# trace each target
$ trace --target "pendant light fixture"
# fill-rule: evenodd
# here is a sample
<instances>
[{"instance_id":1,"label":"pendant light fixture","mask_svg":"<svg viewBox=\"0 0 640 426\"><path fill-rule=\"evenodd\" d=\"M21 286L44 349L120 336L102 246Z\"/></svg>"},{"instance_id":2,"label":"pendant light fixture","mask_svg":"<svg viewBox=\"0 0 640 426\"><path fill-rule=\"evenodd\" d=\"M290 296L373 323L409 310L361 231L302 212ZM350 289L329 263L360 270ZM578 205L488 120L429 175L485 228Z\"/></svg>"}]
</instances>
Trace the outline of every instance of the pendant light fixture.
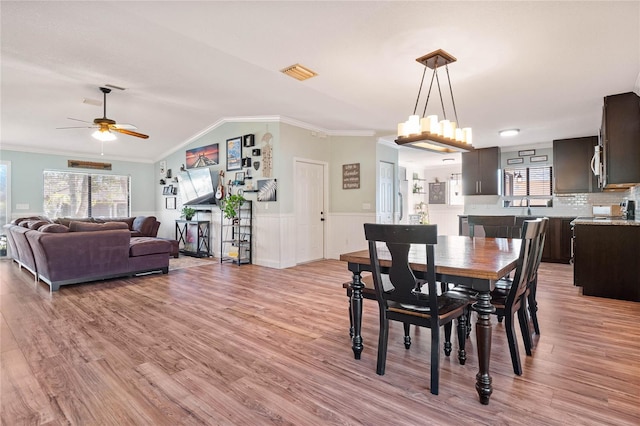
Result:
<instances>
[{"instance_id":1,"label":"pendant light fixture","mask_svg":"<svg viewBox=\"0 0 640 426\"><path fill-rule=\"evenodd\" d=\"M458 60L444 50L440 49L416 59L420 63L425 67L422 77L413 113L407 121L398 124L398 136L395 142L399 145L405 145L417 148L441 153L466 152L473 150L472 143L472 131L470 127L460 128L459 124L455 102L453 95L448 68L448 64ZM448 120L444 104L438 73L438 67L444 67L446 71L455 121ZM442 107L443 119L439 121L437 115L425 116L434 81L435 79ZM422 116L417 115L418 106L427 68L433 69L431 80Z\"/></svg>"}]
</instances>

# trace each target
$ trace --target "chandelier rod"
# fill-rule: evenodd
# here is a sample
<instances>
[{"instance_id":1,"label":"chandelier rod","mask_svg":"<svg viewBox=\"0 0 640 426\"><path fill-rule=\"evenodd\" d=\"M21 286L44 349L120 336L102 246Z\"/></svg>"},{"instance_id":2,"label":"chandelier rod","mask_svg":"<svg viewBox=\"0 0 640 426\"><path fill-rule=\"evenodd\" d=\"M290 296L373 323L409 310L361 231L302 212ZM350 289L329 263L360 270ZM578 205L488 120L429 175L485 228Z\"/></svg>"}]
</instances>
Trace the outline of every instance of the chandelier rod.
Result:
<instances>
[{"instance_id":1,"label":"chandelier rod","mask_svg":"<svg viewBox=\"0 0 640 426\"><path fill-rule=\"evenodd\" d=\"M452 102L454 112L455 120L456 118L456 123L458 123L458 127L462 127L460 124L457 114L457 112L454 95L453 94L452 87L449 74L448 68L448 64L445 64L446 74L447 72L447 77L449 85Z\"/></svg>"},{"instance_id":2,"label":"chandelier rod","mask_svg":"<svg viewBox=\"0 0 640 426\"><path fill-rule=\"evenodd\" d=\"M432 76L427 97L425 104L425 105L422 116L423 117L427 116L426 115L426 111L432 88L435 75L435 73L433 73ZM425 64L425 73L427 68Z\"/></svg>"},{"instance_id":3,"label":"chandelier rod","mask_svg":"<svg viewBox=\"0 0 640 426\"><path fill-rule=\"evenodd\" d=\"M423 73L419 89L416 101L414 108L413 114L415 115L417 110L418 105L424 80L426 74L426 70L427 68L425 66ZM426 110L426 105L425 108Z\"/></svg>"}]
</instances>

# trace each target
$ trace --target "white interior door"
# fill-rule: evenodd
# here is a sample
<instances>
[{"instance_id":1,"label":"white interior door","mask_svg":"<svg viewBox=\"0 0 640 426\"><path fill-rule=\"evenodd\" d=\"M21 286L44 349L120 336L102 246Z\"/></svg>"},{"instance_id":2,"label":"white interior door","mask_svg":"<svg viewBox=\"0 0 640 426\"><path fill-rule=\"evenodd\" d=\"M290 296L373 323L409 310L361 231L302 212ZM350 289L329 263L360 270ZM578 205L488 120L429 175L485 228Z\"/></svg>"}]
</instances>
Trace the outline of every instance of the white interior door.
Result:
<instances>
[{"instance_id":1,"label":"white interior door","mask_svg":"<svg viewBox=\"0 0 640 426\"><path fill-rule=\"evenodd\" d=\"M381 161L379 165L379 188L378 195L379 199L378 204L378 219L380 223L389 224L394 223L394 196L395 198L394 185L395 178L394 169L394 165L395 164Z\"/></svg>"},{"instance_id":2,"label":"white interior door","mask_svg":"<svg viewBox=\"0 0 640 426\"><path fill-rule=\"evenodd\" d=\"M295 199L294 203L296 222L296 263L302 263L324 258L324 195L325 173L323 164L313 163L296 160L295 165Z\"/></svg>"}]
</instances>

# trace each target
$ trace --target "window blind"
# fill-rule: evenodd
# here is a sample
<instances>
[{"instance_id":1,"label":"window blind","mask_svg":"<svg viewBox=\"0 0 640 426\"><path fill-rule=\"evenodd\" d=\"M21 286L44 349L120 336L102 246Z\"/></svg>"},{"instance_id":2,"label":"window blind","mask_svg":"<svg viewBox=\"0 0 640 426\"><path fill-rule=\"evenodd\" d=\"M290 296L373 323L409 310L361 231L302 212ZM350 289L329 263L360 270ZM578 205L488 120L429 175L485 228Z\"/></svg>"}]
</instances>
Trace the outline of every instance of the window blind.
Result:
<instances>
[{"instance_id":1,"label":"window blind","mask_svg":"<svg viewBox=\"0 0 640 426\"><path fill-rule=\"evenodd\" d=\"M130 215L130 178L126 176L95 174L45 170L43 174L44 182L44 213L50 217L117 217Z\"/></svg>"}]
</instances>

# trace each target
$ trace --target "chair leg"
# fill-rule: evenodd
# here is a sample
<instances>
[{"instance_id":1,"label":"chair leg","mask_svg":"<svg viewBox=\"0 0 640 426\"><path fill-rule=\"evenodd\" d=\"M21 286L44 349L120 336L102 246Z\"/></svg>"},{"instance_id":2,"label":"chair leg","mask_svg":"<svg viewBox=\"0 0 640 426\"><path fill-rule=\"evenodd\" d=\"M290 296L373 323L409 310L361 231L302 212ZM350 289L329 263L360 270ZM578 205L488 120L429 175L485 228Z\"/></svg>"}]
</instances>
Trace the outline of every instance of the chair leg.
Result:
<instances>
[{"instance_id":1,"label":"chair leg","mask_svg":"<svg viewBox=\"0 0 640 426\"><path fill-rule=\"evenodd\" d=\"M445 335L445 337L444 352L446 356L449 356L452 350L451 338L452 330L452 322L448 322L448 323L444 325Z\"/></svg>"},{"instance_id":2,"label":"chair leg","mask_svg":"<svg viewBox=\"0 0 640 426\"><path fill-rule=\"evenodd\" d=\"M439 390L439 365L440 355L439 349L440 333L440 329L436 327L431 329L431 369L430 376L431 374L430 383L431 393L438 396Z\"/></svg>"},{"instance_id":3,"label":"chair leg","mask_svg":"<svg viewBox=\"0 0 640 426\"><path fill-rule=\"evenodd\" d=\"M530 291L528 296L529 310L534 329L535 334L540 335L540 331L538 322L537 313L538 308L537 307L536 294L537 282L537 278L531 285Z\"/></svg>"},{"instance_id":4,"label":"chair leg","mask_svg":"<svg viewBox=\"0 0 640 426\"><path fill-rule=\"evenodd\" d=\"M389 323L383 312L381 312L379 337L377 362L376 373L379 375L384 375L385 373L386 360L388 339Z\"/></svg>"},{"instance_id":5,"label":"chair leg","mask_svg":"<svg viewBox=\"0 0 640 426\"><path fill-rule=\"evenodd\" d=\"M471 316L472 310L471 306L467 306L466 309L466 315L465 313L466 319L466 338L469 338L472 330L472 325Z\"/></svg>"},{"instance_id":6,"label":"chair leg","mask_svg":"<svg viewBox=\"0 0 640 426\"><path fill-rule=\"evenodd\" d=\"M460 364L464 365L466 361L466 353L465 349L466 343L466 334L467 332L466 315L464 314L457 319L457 330L459 350L458 353L458 359Z\"/></svg>"},{"instance_id":7,"label":"chair leg","mask_svg":"<svg viewBox=\"0 0 640 426\"><path fill-rule=\"evenodd\" d=\"M410 331L410 323L403 323L404 329L404 345L406 349L410 349L411 344Z\"/></svg>"},{"instance_id":8,"label":"chair leg","mask_svg":"<svg viewBox=\"0 0 640 426\"><path fill-rule=\"evenodd\" d=\"M511 357L514 373L518 375L522 375L522 370L516 338L514 326L514 314L509 315L505 316L505 327L507 335L509 349Z\"/></svg>"},{"instance_id":9,"label":"chair leg","mask_svg":"<svg viewBox=\"0 0 640 426\"><path fill-rule=\"evenodd\" d=\"M532 341L525 303L525 300L523 300L522 305L517 313L521 331L523 338L526 354L526 355L531 356L532 354Z\"/></svg>"}]
</instances>

